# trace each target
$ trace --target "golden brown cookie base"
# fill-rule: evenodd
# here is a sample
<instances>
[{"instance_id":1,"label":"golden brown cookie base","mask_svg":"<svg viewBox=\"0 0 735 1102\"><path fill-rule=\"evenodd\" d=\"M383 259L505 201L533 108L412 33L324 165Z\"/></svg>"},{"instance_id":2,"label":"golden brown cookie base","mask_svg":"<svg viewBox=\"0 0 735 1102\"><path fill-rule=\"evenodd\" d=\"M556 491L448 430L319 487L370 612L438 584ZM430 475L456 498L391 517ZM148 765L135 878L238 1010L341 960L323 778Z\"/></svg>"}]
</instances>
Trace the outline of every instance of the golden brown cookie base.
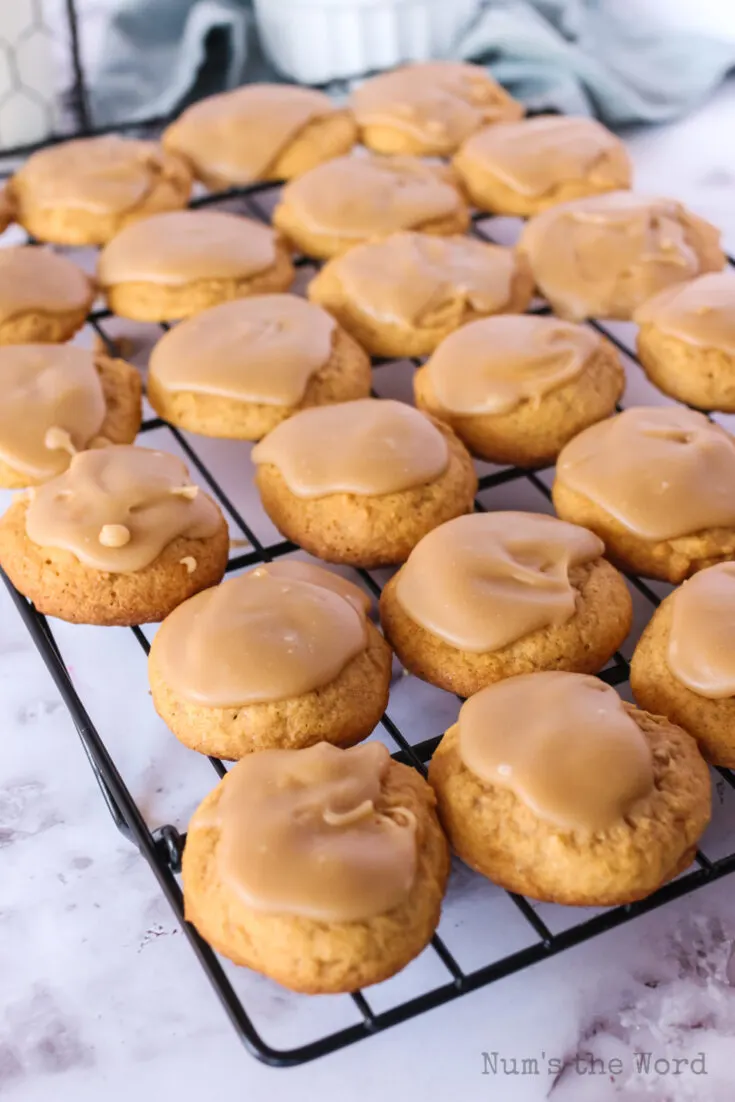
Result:
<instances>
[{"instance_id":1,"label":"golden brown cookie base","mask_svg":"<svg viewBox=\"0 0 735 1102\"><path fill-rule=\"evenodd\" d=\"M7 227L16 220L14 205L7 185L5 188L0 189L0 233L4 232Z\"/></svg>"},{"instance_id":2,"label":"golden brown cookie base","mask_svg":"<svg viewBox=\"0 0 735 1102\"><path fill-rule=\"evenodd\" d=\"M552 499L559 518L592 529L606 545L606 556L622 569L632 573L675 583L679 583L705 567L735 559L735 529L710 529L691 535L663 541L646 541L628 530L613 517L587 498L564 485L557 475L552 488Z\"/></svg>"},{"instance_id":3,"label":"golden brown cookie base","mask_svg":"<svg viewBox=\"0 0 735 1102\"><path fill-rule=\"evenodd\" d=\"M210 307L226 301L258 294L285 291L291 286L295 273L289 253L281 241L276 243L276 258L274 264L266 270L242 279L208 279L180 285L140 282L119 283L104 289L108 305L113 313L132 320L158 322L188 317Z\"/></svg>"},{"instance_id":4,"label":"golden brown cookie base","mask_svg":"<svg viewBox=\"0 0 735 1102\"><path fill-rule=\"evenodd\" d=\"M597 673L621 645L629 633L632 621L632 603L626 584L618 572L604 558L592 563L570 569L570 582L578 592L575 615L564 624L540 629L494 652L474 653L458 649L432 633L409 617L398 600L396 590L400 571L384 586L380 601L380 615L385 635L405 669L423 680L466 698L486 686L511 676L545 670L559 670L592 674Z\"/></svg>"},{"instance_id":5,"label":"golden brown cookie base","mask_svg":"<svg viewBox=\"0 0 735 1102\"><path fill-rule=\"evenodd\" d=\"M291 699L229 707L209 707L187 701L174 693L162 678L157 666L155 642L149 660L149 678L154 706L160 716L181 742L192 749L227 760L236 760L252 752L267 749L299 749L324 741L343 747L353 745L368 737L379 721L388 703L392 656L390 649L377 629L368 622L368 647L353 659L332 682L322 688Z\"/></svg>"},{"instance_id":6,"label":"golden brown cookie base","mask_svg":"<svg viewBox=\"0 0 735 1102\"><path fill-rule=\"evenodd\" d=\"M40 546L28 538L25 523L27 504L26 500L16 500L0 521L0 564L17 589L33 603L39 612L70 622L109 626L127 626L160 621L179 604L202 589L218 583L224 574L229 552L229 533L223 517L215 536L205 539L176 538L148 567L133 573L113 573L96 570L82 563L70 551ZM196 568L191 574L181 560L189 557L195 560Z\"/></svg>"},{"instance_id":7,"label":"golden brown cookie base","mask_svg":"<svg viewBox=\"0 0 735 1102\"><path fill-rule=\"evenodd\" d=\"M17 221L33 236L40 241L69 246L104 245L130 223L154 214L185 208L189 200L192 177L189 168L182 159L169 153L165 158L166 175L152 180L150 190L134 207L115 212L101 212L79 206L65 207L38 207L34 201L33 188L23 186L23 178L13 178L9 186L16 207Z\"/></svg>"},{"instance_id":8,"label":"golden brown cookie base","mask_svg":"<svg viewBox=\"0 0 735 1102\"><path fill-rule=\"evenodd\" d=\"M460 326L489 315L479 313L459 297L454 301L455 310L450 318L443 310L441 326L410 326L375 318L357 302L346 297L338 277L328 262L308 285L307 293L309 300L326 308L340 323L371 355L383 357L419 357L432 353L441 341ZM525 257L517 253L517 267L512 280L510 299L497 313L523 313L528 307L534 293L533 279Z\"/></svg>"},{"instance_id":9,"label":"golden brown cookie base","mask_svg":"<svg viewBox=\"0 0 735 1102\"><path fill-rule=\"evenodd\" d=\"M508 789L488 784L469 771L460 759L457 726L446 732L430 764L429 779L436 792L440 817L452 845L464 862L505 889L544 901L583 906L614 906L643 899L686 868L693 856L695 847L711 816L710 773L691 736L663 719L625 705L652 749L655 786L651 794L637 803L624 818L609 829L595 833L565 830L539 817Z\"/></svg>"},{"instance_id":10,"label":"golden brown cookie base","mask_svg":"<svg viewBox=\"0 0 735 1102\"><path fill-rule=\"evenodd\" d=\"M561 203L611 191L628 189L631 185L632 168L626 151L622 143L619 147L600 158L601 165L606 163L615 173L614 181L606 184L597 184L588 176L560 182L541 195L526 195L517 191L487 169L477 165L473 159L464 157L461 149L452 162L472 203L480 210L507 216L528 217Z\"/></svg>"},{"instance_id":11,"label":"golden brown cookie base","mask_svg":"<svg viewBox=\"0 0 735 1102\"><path fill-rule=\"evenodd\" d=\"M448 846L436 818L433 792L415 770L392 761L383 785L378 811L396 805L414 814L417 825L417 875L405 902L388 912L362 921L329 923L295 915L274 914L247 907L240 895L220 879L217 858L219 827L208 825L217 807L227 778L203 801L190 823L183 859L183 880L186 917L215 949L235 962L266 975L292 990L311 994L349 992L389 978L416 957L430 940L436 928L449 870Z\"/></svg>"},{"instance_id":12,"label":"golden brown cookie base","mask_svg":"<svg viewBox=\"0 0 735 1102\"><path fill-rule=\"evenodd\" d=\"M473 454L488 461L529 468L540 467L552 464L566 443L585 428L612 414L625 388L625 374L614 345L603 339L578 377L546 394L538 402L524 401L510 412L497 414L459 415L444 409L437 400L427 365L421 367L414 376L414 392L417 407L448 423Z\"/></svg>"},{"instance_id":13,"label":"golden brown cookie base","mask_svg":"<svg viewBox=\"0 0 735 1102\"><path fill-rule=\"evenodd\" d=\"M133 442L140 428L142 416L142 388L140 375L134 367L123 360L111 358L101 353L96 353L94 359L100 378L106 407L106 414L97 436L90 443L89 447L102 446L107 443L118 444L128 444ZM39 484L47 479L39 479L17 470L0 459L0 488L18 489Z\"/></svg>"},{"instance_id":14,"label":"golden brown cookie base","mask_svg":"<svg viewBox=\"0 0 735 1102\"><path fill-rule=\"evenodd\" d=\"M665 716L669 721L682 727L697 740L701 753L712 764L730 768L735 768L735 698L712 699L698 695L675 677L667 662L672 616L671 598L666 598L644 630L631 661L630 680L631 688L639 706L655 714Z\"/></svg>"},{"instance_id":15,"label":"golden brown cookie base","mask_svg":"<svg viewBox=\"0 0 735 1102\"><path fill-rule=\"evenodd\" d=\"M159 416L180 427L206 436L257 441L299 409L369 397L372 380L370 359L362 349L342 328L335 327L330 358L309 380L302 400L296 406L274 406L230 399L221 396L182 391L172 392L160 386L154 373L149 373L147 393L149 401Z\"/></svg>"},{"instance_id":16,"label":"golden brown cookie base","mask_svg":"<svg viewBox=\"0 0 735 1102\"><path fill-rule=\"evenodd\" d=\"M433 140L414 134L409 133L402 129L384 124L367 124L360 127L360 139L363 145L377 153L390 155L451 156L455 151L460 143L446 138ZM496 104L496 113L490 124L518 121L524 117L525 109L523 104L515 100L500 87L494 90L492 97L482 102ZM471 135L465 134L462 141Z\"/></svg>"},{"instance_id":17,"label":"golden brown cookie base","mask_svg":"<svg viewBox=\"0 0 735 1102\"><path fill-rule=\"evenodd\" d=\"M735 413L735 356L715 347L707 348L695 345L659 330L654 324L648 323L640 327L637 340L638 357L648 377L660 390L680 401L703 410L716 410Z\"/></svg>"},{"instance_id":18,"label":"golden brown cookie base","mask_svg":"<svg viewBox=\"0 0 735 1102\"><path fill-rule=\"evenodd\" d=\"M434 422L447 440L449 448L449 464L444 473L433 482L396 493L373 497L342 493L311 499L297 497L289 489L279 471L272 464L257 467L256 481L265 511L282 534L315 556L328 562L343 563L370 568L404 561L418 541L429 531L448 520L471 510L478 480L467 451L450 429L438 422Z\"/></svg>"}]
</instances>

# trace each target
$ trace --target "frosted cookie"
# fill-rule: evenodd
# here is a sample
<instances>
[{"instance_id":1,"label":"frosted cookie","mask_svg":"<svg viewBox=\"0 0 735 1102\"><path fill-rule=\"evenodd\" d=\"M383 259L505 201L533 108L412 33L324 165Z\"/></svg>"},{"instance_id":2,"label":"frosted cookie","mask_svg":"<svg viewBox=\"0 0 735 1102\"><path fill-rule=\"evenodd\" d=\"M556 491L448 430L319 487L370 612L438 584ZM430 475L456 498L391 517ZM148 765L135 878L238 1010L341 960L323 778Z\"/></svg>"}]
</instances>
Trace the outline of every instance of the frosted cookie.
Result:
<instances>
[{"instance_id":1,"label":"frosted cookie","mask_svg":"<svg viewBox=\"0 0 735 1102\"><path fill-rule=\"evenodd\" d=\"M711 818L710 775L693 739L677 726L624 703L613 689L595 678L572 673L546 672L519 676L486 688L462 705L457 724L446 732L430 763L429 779L436 792L440 817L453 848L467 864L507 890L544 901L587 906L613 906L642 899L686 869L695 857L696 844Z\"/></svg>"},{"instance_id":2,"label":"frosted cookie","mask_svg":"<svg viewBox=\"0 0 735 1102\"><path fill-rule=\"evenodd\" d=\"M72 622L102 625L128 625L160 621L185 599L222 579L230 550L227 525L216 503L191 484L186 467L178 458L156 451L129 446L112 446L76 454L65 472L36 488L30 497L16 500L0 521L0 564L18 590L31 600L38 611Z\"/></svg>"},{"instance_id":3,"label":"frosted cookie","mask_svg":"<svg viewBox=\"0 0 735 1102\"><path fill-rule=\"evenodd\" d=\"M141 321L163 321L186 317L221 302L257 294L286 290L293 281L294 269L287 249L272 229L250 219L219 211L188 210L164 213L130 224L101 251L98 264L98 279L112 311L120 316Z\"/></svg>"},{"instance_id":4,"label":"frosted cookie","mask_svg":"<svg viewBox=\"0 0 735 1102\"><path fill-rule=\"evenodd\" d=\"M632 658L630 681L635 698L640 706L681 726L696 739L705 758L713 764L730 768L735 767L735 563L722 563L702 571L679 587L663 601L644 631Z\"/></svg>"},{"instance_id":5,"label":"frosted cookie","mask_svg":"<svg viewBox=\"0 0 735 1102\"><path fill-rule=\"evenodd\" d=\"M273 214L274 225L284 233L297 250L310 256L328 258L340 254L353 246L403 230L416 229L430 234L449 235L463 233L469 225L469 210L457 187L454 175L446 166L428 163L412 157L371 157L340 157L321 165L286 185Z\"/></svg>"},{"instance_id":6,"label":"frosted cookie","mask_svg":"<svg viewBox=\"0 0 735 1102\"><path fill-rule=\"evenodd\" d=\"M451 61L434 61L405 66L367 79L353 94L351 102L363 144L381 154L451 155L467 137L485 124L520 118L524 115L524 105L513 99L481 66Z\"/></svg>"},{"instance_id":7,"label":"frosted cookie","mask_svg":"<svg viewBox=\"0 0 735 1102\"><path fill-rule=\"evenodd\" d=\"M360 245L328 262L308 285L309 299L327 308L370 353L381 357L422 356L432 352L440 341L459 326L488 314L524 311L533 295L533 282L526 260L512 250L464 236L441 237L415 232L400 232L377 242Z\"/></svg>"},{"instance_id":8,"label":"frosted cookie","mask_svg":"<svg viewBox=\"0 0 735 1102\"><path fill-rule=\"evenodd\" d=\"M176 736L189 748L225 759L238 759L249 753L272 748L294 749L325 741L347 747L369 736L387 706L391 667L391 650L367 617L371 603L362 590L336 574L309 564L281 560L255 569L192 598L169 615L154 639L149 661L149 677L155 708Z\"/></svg>"},{"instance_id":9,"label":"frosted cookie","mask_svg":"<svg viewBox=\"0 0 735 1102\"><path fill-rule=\"evenodd\" d=\"M448 336L414 377L414 392L417 406L450 425L471 451L485 460L534 468L552 463L563 446L582 429L612 414L625 386L625 374L614 346L591 328L548 317L526 315L489 318L473 322Z\"/></svg>"},{"instance_id":10,"label":"frosted cookie","mask_svg":"<svg viewBox=\"0 0 735 1102\"><path fill-rule=\"evenodd\" d=\"M631 628L632 604L624 579L603 557L604 545L593 533L544 515L503 511L462 516L438 527L423 538L384 588L379 606L384 633L405 668L422 679L465 697L489 684L512 675L550 668L596 674L620 646Z\"/></svg>"},{"instance_id":11,"label":"frosted cookie","mask_svg":"<svg viewBox=\"0 0 735 1102\"><path fill-rule=\"evenodd\" d=\"M257 467L256 482L266 512L281 533L318 558L367 567L403 562L420 538L441 523L471 510L478 479L464 446L447 427L399 401L369 399L303 410L278 426L253 449L252 458Z\"/></svg>"},{"instance_id":12,"label":"frosted cookie","mask_svg":"<svg viewBox=\"0 0 735 1102\"><path fill-rule=\"evenodd\" d=\"M622 141L594 119L552 115L486 127L469 137L455 156L453 164L470 199L480 209L503 215L529 216L562 202L630 187L632 170L629 157Z\"/></svg>"},{"instance_id":13,"label":"frosted cookie","mask_svg":"<svg viewBox=\"0 0 735 1102\"><path fill-rule=\"evenodd\" d=\"M141 383L139 373L128 363L77 347L40 344L0 347L0 379L2 383L2 400L0 404L0 486L13 489L39 484L63 472L76 452L92 447L132 442L141 426Z\"/></svg>"},{"instance_id":14,"label":"frosted cookie","mask_svg":"<svg viewBox=\"0 0 735 1102\"><path fill-rule=\"evenodd\" d=\"M261 180L283 180L297 176L323 162L348 152L357 140L357 130L350 111L337 107L330 97L316 90L281 84L256 84L205 98L192 105L162 133L162 142L165 148L186 158L197 177L213 190L245 185Z\"/></svg>"},{"instance_id":15,"label":"frosted cookie","mask_svg":"<svg viewBox=\"0 0 735 1102\"><path fill-rule=\"evenodd\" d=\"M520 236L519 248L527 254L537 286L557 314L577 321L589 316L628 319L639 305L661 289L708 271L720 270L725 264L718 230L674 200L646 197L625 190L559 204L533 217Z\"/></svg>"},{"instance_id":16,"label":"frosted cookie","mask_svg":"<svg viewBox=\"0 0 735 1102\"><path fill-rule=\"evenodd\" d=\"M116 135L79 139L51 146L34 153L12 177L9 186L18 222L37 239L63 245L103 245L129 223L162 211L176 210L186 206L191 191L191 173L184 160L163 150L156 142L123 138Z\"/></svg>"},{"instance_id":17,"label":"frosted cookie","mask_svg":"<svg viewBox=\"0 0 735 1102\"><path fill-rule=\"evenodd\" d=\"M559 455L552 493L556 511L563 519L589 527L603 539L609 557L624 568L639 574L676 583L708 565L735 558L735 438L698 412L673 407L633 408L585 430L568 444Z\"/></svg>"},{"instance_id":18,"label":"frosted cookie","mask_svg":"<svg viewBox=\"0 0 735 1102\"><path fill-rule=\"evenodd\" d=\"M33 246L19 246L0 249L0 345L41 342L60 343L67 341L82 327L95 297L94 285L85 272L69 260L46 249Z\"/></svg>"},{"instance_id":19,"label":"frosted cookie","mask_svg":"<svg viewBox=\"0 0 735 1102\"><path fill-rule=\"evenodd\" d=\"M387 979L417 956L430 940L436 928L449 869L449 849L436 817L434 793L416 771L392 760L380 742L343 751L323 743L304 751L270 750L240 761L198 808L189 825L182 867L186 917L213 947L236 963L263 973L292 990L316 994L346 992Z\"/></svg>"},{"instance_id":20,"label":"frosted cookie","mask_svg":"<svg viewBox=\"0 0 735 1102\"><path fill-rule=\"evenodd\" d=\"M700 276L696 279L667 288L645 302L635 311L634 320L640 325L637 344L638 356L649 378L664 392L681 401L701 408L735 412L735 274L728 270Z\"/></svg>"},{"instance_id":21,"label":"frosted cookie","mask_svg":"<svg viewBox=\"0 0 735 1102\"><path fill-rule=\"evenodd\" d=\"M299 409L369 396L372 371L368 355L326 312L296 296L283 294L256 296L218 305L174 327L155 345L149 362L148 398L159 416L187 430L210 436L257 440Z\"/></svg>"}]
</instances>

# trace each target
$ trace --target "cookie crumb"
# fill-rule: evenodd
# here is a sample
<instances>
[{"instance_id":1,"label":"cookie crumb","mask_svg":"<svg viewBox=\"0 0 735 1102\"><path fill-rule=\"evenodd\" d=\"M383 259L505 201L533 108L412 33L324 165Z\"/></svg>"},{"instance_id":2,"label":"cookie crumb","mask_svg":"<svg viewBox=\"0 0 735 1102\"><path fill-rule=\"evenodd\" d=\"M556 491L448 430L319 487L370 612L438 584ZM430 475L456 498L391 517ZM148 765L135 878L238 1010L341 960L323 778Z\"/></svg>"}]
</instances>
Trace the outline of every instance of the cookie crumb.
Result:
<instances>
[{"instance_id":1,"label":"cookie crumb","mask_svg":"<svg viewBox=\"0 0 735 1102\"><path fill-rule=\"evenodd\" d=\"M44 439L44 447L50 450L63 450L68 452L72 456L77 455L77 450L68 431L58 426L51 426L46 432Z\"/></svg>"},{"instance_id":2,"label":"cookie crumb","mask_svg":"<svg viewBox=\"0 0 735 1102\"><path fill-rule=\"evenodd\" d=\"M187 573L191 574L196 570L197 566L197 562L195 558L191 556L184 556L179 562L186 567Z\"/></svg>"},{"instance_id":3,"label":"cookie crumb","mask_svg":"<svg viewBox=\"0 0 735 1102\"><path fill-rule=\"evenodd\" d=\"M129 530L126 526L119 524L104 524L99 534L99 542L104 546L112 548L119 548L124 546L130 541L131 535Z\"/></svg>"},{"instance_id":4,"label":"cookie crumb","mask_svg":"<svg viewBox=\"0 0 735 1102\"><path fill-rule=\"evenodd\" d=\"M176 496L182 497L188 500L194 500L197 496L199 491L199 487L195 485L187 485L185 486L175 487L171 489L171 493Z\"/></svg>"},{"instance_id":5,"label":"cookie crumb","mask_svg":"<svg viewBox=\"0 0 735 1102\"><path fill-rule=\"evenodd\" d=\"M242 538L230 538L229 545L231 550L251 546L250 541L246 539Z\"/></svg>"}]
</instances>

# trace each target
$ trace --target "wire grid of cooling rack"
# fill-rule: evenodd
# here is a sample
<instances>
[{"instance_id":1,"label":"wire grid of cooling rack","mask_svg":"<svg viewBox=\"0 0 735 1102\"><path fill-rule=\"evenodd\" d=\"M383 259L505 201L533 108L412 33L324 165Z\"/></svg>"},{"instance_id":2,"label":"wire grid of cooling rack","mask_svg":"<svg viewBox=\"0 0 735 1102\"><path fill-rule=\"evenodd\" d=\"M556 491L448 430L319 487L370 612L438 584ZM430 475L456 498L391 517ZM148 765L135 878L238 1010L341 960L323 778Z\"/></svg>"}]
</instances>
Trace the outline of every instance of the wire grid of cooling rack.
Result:
<instances>
[{"instance_id":1,"label":"wire grid of cooling rack","mask_svg":"<svg viewBox=\"0 0 735 1102\"><path fill-rule=\"evenodd\" d=\"M186 835L168 821L153 827L122 776L118 754L110 750L100 728L107 729L112 707L99 711L101 719L94 722L58 637L69 639L69 625L51 624L3 578L14 602L44 660L69 711L116 826L144 855L242 1042L253 1055L273 1066L294 1066L335 1051L527 967L735 871L735 775L725 769L716 772L716 810L721 809L711 851L707 839L692 868L641 903L595 912L537 904L494 887L456 862L439 931L421 957L431 956L430 981L423 980L421 990L393 1000L380 997L385 984L344 997L326 1029L302 1044L269 1044L254 1021L247 996L237 992L236 970L216 954L185 921L178 874ZM217 442L220 458L212 464L211 441L194 437L152 416L144 421L138 443L176 452L187 461L196 480L218 500L236 536L227 574L298 552L298 548L255 517L254 497L245 508L234 500L232 465L250 462L239 443ZM399 669L392 682L390 704L375 735L390 746L395 757L425 774L427 764L448 722L453 722L460 700L402 675ZM478 463L479 485L475 508L516 508L550 512L550 470L533 471ZM267 222L280 189L270 183L195 197L192 207L211 206L233 210ZM624 404L640 404L653 397L665 401L646 381L631 352L630 326L589 322L620 349L635 396ZM410 399L410 378L419 360L374 360L374 394ZM508 244L517 236L519 222L476 214L470 231L482 240ZM639 629L648 618L668 587L629 578ZM118 320L106 309L94 309L88 324L111 353L118 353ZM626 695L630 640L599 675ZM403 690L407 682L415 682L412 691L430 693L419 710L433 717L436 733L424 738ZM500 946L482 946L484 925L510 923L510 913L526 932L522 938L500 939ZM377 598L390 571L345 571ZM145 656L149 652L151 629L83 629L76 625L71 631L130 632ZM452 923L459 880L461 903L484 888L492 892L490 909L478 898ZM318 262L299 256L297 286L319 267ZM227 770L218 759L209 758L218 778ZM234 480L250 481L253 473L243 467ZM505 900L502 918L498 920L498 898ZM535 304L533 312L549 312L543 304ZM159 335L167 326L151 327ZM172 817L185 822L180 810Z\"/></svg>"}]
</instances>

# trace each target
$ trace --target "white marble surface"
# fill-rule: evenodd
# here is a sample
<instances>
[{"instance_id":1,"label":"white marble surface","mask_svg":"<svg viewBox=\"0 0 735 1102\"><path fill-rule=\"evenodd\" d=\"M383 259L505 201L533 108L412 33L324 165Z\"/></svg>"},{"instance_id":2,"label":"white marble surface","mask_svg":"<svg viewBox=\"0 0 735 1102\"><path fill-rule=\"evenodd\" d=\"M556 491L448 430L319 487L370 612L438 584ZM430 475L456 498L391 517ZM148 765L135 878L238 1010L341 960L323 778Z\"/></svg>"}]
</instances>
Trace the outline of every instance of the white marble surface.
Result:
<instances>
[{"instance_id":1,"label":"white marble surface","mask_svg":"<svg viewBox=\"0 0 735 1102\"><path fill-rule=\"evenodd\" d=\"M603 1102L607 1099L718 1102L732 1099L732 1038L735 1031L735 879L720 882L554 959L306 1067L281 1072L261 1066L241 1049L145 864L112 826L68 716L4 591L0 595L0 1097L16 1102L57 1099L153 1102L170 1094L180 1101L306 1097L446 1100L451 1091L468 1100ZM169 821L183 828L192 809L215 780L208 762L181 748L154 715L147 693L143 655L130 632L58 625L57 636L78 687L151 825ZM680 197L722 226L731 250L735 251L735 150L731 142L735 99L735 80L690 118L675 126L629 136L640 188ZM529 944L530 932L505 895L464 870L453 881L440 931L462 965L469 969ZM267 1042L291 1046L357 1020L348 998L307 999L291 996L261 978L231 968L229 972ZM389 713L418 740L441 732L456 713L457 701L412 679L397 679ZM251 494L246 445L201 442L199 447L263 540L275 537ZM377 1012L446 980L432 949L399 977L367 993ZM713 858L735 848L735 798L721 782L716 789L715 820L702 848ZM487 498L492 505L549 508L538 491L512 492L506 485ZM699 1059L676 1075L636 1070L636 1050L665 1061ZM406 396L409 371L377 374L379 391ZM632 366L627 403L650 401L654 394ZM545 907L540 912L555 932L576 919L568 909ZM537 1060L519 1076L502 1059ZM171 448L171 437L150 435L146 442ZM629 340L632 326L618 326L615 331Z\"/></svg>"}]
</instances>

